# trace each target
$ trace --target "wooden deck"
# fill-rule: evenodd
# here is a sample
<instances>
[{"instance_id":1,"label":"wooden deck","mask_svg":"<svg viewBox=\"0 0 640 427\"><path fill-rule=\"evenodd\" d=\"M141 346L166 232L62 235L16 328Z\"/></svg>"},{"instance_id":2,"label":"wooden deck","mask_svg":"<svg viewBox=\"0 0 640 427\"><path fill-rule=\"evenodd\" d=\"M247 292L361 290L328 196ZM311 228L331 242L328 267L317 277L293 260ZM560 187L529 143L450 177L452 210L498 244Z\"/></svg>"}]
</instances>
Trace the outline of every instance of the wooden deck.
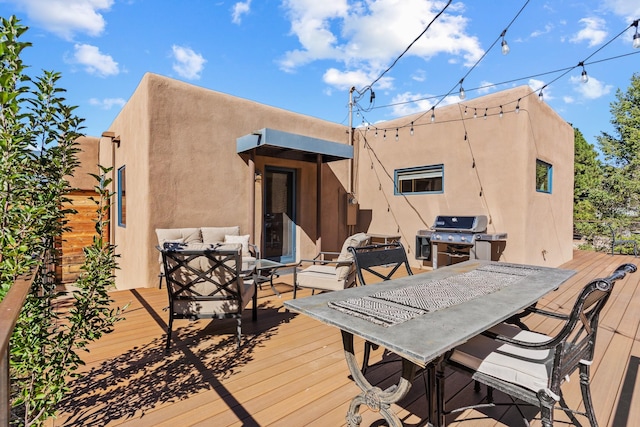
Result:
<instances>
[{"instance_id":1,"label":"wooden deck","mask_svg":"<svg viewBox=\"0 0 640 427\"><path fill-rule=\"evenodd\" d=\"M117 324L115 331L91 346L83 378L72 382L73 394L61 405L59 418L50 422L49 426L270 426L343 426L350 399L360 391L349 378L339 331L307 317L286 312L281 303L292 296L285 276L277 286L283 298L276 298L267 284L260 292L258 322L252 323L249 310L243 320L244 344L240 352L236 350L234 320L198 321L176 321L172 351L167 357L163 352L167 314L163 309L167 304L166 289L144 289L113 292L118 307L130 303L123 321ZM617 283L600 323L596 357L592 370L592 388L598 421L602 427L640 426L640 285L640 271ZM540 303L553 310L569 310L578 291L591 278L608 276L620 263L640 263L640 258L576 251L573 260L562 267L578 271L572 279ZM447 416L448 426L525 426L515 408L496 407L479 411L469 410ZM423 378L418 375L409 395L394 408L407 426L425 426L426 403ZM474 392L470 379L458 373L449 373L446 384L447 408L474 403L483 396ZM398 363L389 363L371 368L367 376L384 388L394 382ZM581 403L577 373L564 387L566 400L573 406ZM362 407L363 426L384 426L376 412ZM531 318L526 321L534 329L548 333L557 325ZM533 426L540 426L537 411L526 409L525 414ZM386 356L381 349L376 352L372 362ZM567 420L560 411L556 411L557 420ZM496 399L507 399L498 394Z\"/></svg>"}]
</instances>

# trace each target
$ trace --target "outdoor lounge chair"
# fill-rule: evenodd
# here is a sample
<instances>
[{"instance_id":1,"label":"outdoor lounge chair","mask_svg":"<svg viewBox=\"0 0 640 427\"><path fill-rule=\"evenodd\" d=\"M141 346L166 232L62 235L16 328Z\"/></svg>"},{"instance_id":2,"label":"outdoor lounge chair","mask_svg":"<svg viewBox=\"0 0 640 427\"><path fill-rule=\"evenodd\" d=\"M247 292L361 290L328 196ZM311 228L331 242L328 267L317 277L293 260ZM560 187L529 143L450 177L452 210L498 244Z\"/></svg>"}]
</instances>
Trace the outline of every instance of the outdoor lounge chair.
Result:
<instances>
[{"instance_id":1,"label":"outdoor lounge chair","mask_svg":"<svg viewBox=\"0 0 640 427\"><path fill-rule=\"evenodd\" d=\"M321 252L310 260L300 260L299 266L305 263L311 263L311 265L296 273L297 279L294 285L294 298L296 298L296 292L298 287L307 288L324 291L333 291L351 287L356 284L355 275L355 270L353 262L353 254L347 249L350 247L357 247L368 244L369 236L364 233L358 233L347 238L344 243L340 252ZM333 256L336 259L328 259Z\"/></svg>"},{"instance_id":2,"label":"outdoor lounge chair","mask_svg":"<svg viewBox=\"0 0 640 427\"><path fill-rule=\"evenodd\" d=\"M634 264L622 264L610 277L593 280L584 287L575 302L573 309L568 315L531 308L531 312L562 320L562 327L554 337L525 330L503 323L480 335L453 350L445 361L449 366L471 373L472 378L488 386L488 405L494 405L492 397L493 388L531 405L540 406L543 427L552 427L554 407L557 403L575 425L581 425L574 415L579 414L587 417L592 427L597 427L590 391L590 366L593 359L599 315L609 298L615 282L629 273L637 271ZM579 412L569 409L562 395L561 384L577 369L580 373L580 382L585 412Z\"/></svg>"},{"instance_id":3,"label":"outdoor lounge chair","mask_svg":"<svg viewBox=\"0 0 640 427\"><path fill-rule=\"evenodd\" d=\"M200 243L183 244L179 243L166 243L160 249L166 274L167 287L169 299L169 318L167 330L166 353L170 349L174 319L184 319L195 320L203 318L233 318L237 320L237 333L238 349L241 345L242 333L242 314L249 301L253 299L252 316L253 320L257 320L257 294L253 280L253 271L243 272L240 245L228 244L211 245Z\"/></svg>"},{"instance_id":4,"label":"outdoor lounge chair","mask_svg":"<svg viewBox=\"0 0 640 427\"><path fill-rule=\"evenodd\" d=\"M364 278L363 270L384 281L390 280L397 273L401 266L404 266L408 275L413 274L409 265L405 250L402 244L398 241L389 244L369 245L357 247L349 247L348 250L353 254L356 272L360 285L364 286L367 284ZM372 345L368 340L365 343L362 367L361 371L364 375L367 369Z\"/></svg>"}]
</instances>

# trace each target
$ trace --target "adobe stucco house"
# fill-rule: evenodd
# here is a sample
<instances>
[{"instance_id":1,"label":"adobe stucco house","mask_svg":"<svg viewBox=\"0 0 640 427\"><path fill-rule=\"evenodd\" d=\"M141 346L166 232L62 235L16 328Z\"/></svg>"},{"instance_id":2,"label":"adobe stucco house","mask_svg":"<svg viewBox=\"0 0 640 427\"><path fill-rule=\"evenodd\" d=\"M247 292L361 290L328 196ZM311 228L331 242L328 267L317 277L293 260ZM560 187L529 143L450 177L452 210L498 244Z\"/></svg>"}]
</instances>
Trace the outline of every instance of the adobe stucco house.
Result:
<instances>
[{"instance_id":1,"label":"adobe stucco house","mask_svg":"<svg viewBox=\"0 0 640 427\"><path fill-rule=\"evenodd\" d=\"M430 228L436 215L487 215L490 220L488 232L508 232L508 240L499 260L556 267L572 258L573 129L547 105L536 98L528 87L519 87L435 110L436 120L431 122L431 111L349 132L348 127L242 99L153 74L146 74L121 112L99 139L85 138L83 144L99 143L98 160L92 161L92 149L82 158L83 164L93 168L97 162L114 168L114 202L110 240L118 247L120 269L115 272L118 289L158 286L158 261L156 228L166 228L240 225L241 234L250 234L264 256L289 261L312 257L319 250L338 250L347 236L355 231L401 236L413 268L423 268L429 264L415 258L415 236L418 230ZM411 187L413 177L427 177L441 183L434 188Z\"/></svg>"}]
</instances>

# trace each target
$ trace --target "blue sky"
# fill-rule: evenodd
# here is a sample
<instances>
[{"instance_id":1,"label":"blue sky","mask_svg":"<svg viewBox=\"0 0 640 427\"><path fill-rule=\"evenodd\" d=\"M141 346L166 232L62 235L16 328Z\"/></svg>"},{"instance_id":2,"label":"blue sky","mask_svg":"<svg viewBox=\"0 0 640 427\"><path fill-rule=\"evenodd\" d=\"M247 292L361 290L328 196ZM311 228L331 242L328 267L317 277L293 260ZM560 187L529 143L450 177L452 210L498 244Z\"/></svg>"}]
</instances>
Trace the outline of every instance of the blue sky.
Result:
<instances>
[{"instance_id":1,"label":"blue sky","mask_svg":"<svg viewBox=\"0 0 640 427\"><path fill-rule=\"evenodd\" d=\"M358 104L367 111L354 113L354 125L377 122L460 101L458 94L461 77L468 99L515 86L529 84L535 91L544 86L544 100L562 117L579 128L592 145L601 132L613 132L609 107L618 88L625 91L634 72L640 72L640 50L631 47L635 28L629 26L640 17L640 0L476 0L454 1L404 55L400 56L445 6L447 1L419 0L256 0L234 1L197 0L0 0L0 16L16 15L30 29L23 38L34 44L24 52L23 61L32 67L32 76L44 69L62 72L61 86L67 89L68 102L79 107L76 114L86 119L86 134L97 136L106 130L147 71L164 75L210 89L338 123L348 124L349 87L364 92ZM505 56L500 51L502 31L511 51ZM580 82L583 61L589 77L587 84ZM369 87L374 81L375 103L371 109ZM397 63L385 72L399 56Z\"/></svg>"}]
</instances>

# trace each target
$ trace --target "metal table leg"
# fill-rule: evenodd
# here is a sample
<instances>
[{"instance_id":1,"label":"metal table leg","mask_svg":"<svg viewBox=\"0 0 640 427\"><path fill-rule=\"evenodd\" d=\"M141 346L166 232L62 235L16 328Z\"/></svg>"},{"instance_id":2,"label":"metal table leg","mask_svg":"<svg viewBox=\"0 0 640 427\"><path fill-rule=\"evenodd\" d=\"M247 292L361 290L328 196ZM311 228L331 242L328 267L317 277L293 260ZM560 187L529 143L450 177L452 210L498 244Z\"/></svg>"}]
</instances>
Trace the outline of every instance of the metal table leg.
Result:
<instances>
[{"instance_id":1,"label":"metal table leg","mask_svg":"<svg viewBox=\"0 0 640 427\"><path fill-rule=\"evenodd\" d=\"M347 364L353 379L358 386L363 392L352 399L346 418L348 427L358 427L362 421L362 417L358 413L360 407L363 403L376 412L380 412L390 427L402 427L402 422L398 417L391 409L391 405L397 402L406 396L409 391L418 366L411 362L403 358L402 361L402 374L398 384L383 390L370 384L361 371L357 360L354 353L354 335L342 330L343 344Z\"/></svg>"}]
</instances>

